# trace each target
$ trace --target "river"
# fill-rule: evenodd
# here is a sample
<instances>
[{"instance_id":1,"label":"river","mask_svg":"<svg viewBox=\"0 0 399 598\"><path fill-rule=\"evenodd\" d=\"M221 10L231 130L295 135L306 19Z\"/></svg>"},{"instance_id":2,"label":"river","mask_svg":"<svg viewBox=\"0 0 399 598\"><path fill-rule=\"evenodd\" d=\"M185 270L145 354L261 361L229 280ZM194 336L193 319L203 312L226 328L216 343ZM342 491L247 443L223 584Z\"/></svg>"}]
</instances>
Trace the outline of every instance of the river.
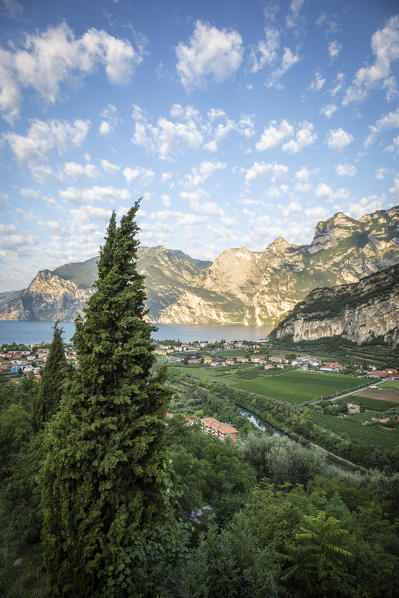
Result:
<instances>
[{"instance_id":1,"label":"river","mask_svg":"<svg viewBox=\"0 0 399 598\"><path fill-rule=\"evenodd\" d=\"M166 324L156 324L157 330L153 334L153 338L157 340L179 340L183 342L204 341L210 342L224 340L228 341L237 340L250 340L255 341L265 337L270 333L272 327L264 326L260 327L239 325L201 326L193 326ZM39 344L42 340L46 343L52 341L54 322L26 321L8 321L2 320L0 324L0 344L7 343ZM75 326L73 322L61 322L60 326L64 329L64 340L68 343L75 331Z\"/></svg>"}]
</instances>

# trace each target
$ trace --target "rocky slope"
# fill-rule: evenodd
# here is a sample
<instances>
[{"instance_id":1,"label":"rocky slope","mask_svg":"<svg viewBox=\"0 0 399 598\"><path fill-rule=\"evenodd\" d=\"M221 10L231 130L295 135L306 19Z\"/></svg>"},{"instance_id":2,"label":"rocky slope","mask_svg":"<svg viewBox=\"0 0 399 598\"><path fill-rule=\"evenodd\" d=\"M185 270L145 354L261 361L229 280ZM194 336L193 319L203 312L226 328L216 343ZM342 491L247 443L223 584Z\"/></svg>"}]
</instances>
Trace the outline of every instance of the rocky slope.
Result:
<instances>
[{"instance_id":1,"label":"rocky slope","mask_svg":"<svg viewBox=\"0 0 399 598\"><path fill-rule=\"evenodd\" d=\"M97 275L97 257L83 262L66 264L57 268L53 271L47 270L40 271L26 290L5 294L0 300L0 320L38 320L51 321L57 319L64 321L73 320L82 309L93 291L92 287ZM139 247L138 271L146 276L147 304L150 319L154 322L158 318L160 311L176 299L186 289L193 277L211 263L193 259L179 250L169 250L162 247Z\"/></svg>"},{"instance_id":2,"label":"rocky slope","mask_svg":"<svg viewBox=\"0 0 399 598\"><path fill-rule=\"evenodd\" d=\"M206 324L218 323L268 325L273 324L286 314L314 288L327 287L356 282L362 278L399 262L399 206L386 210L382 210L356 220L339 213L316 226L313 240L310 245L294 246L280 238L267 247L264 252L252 252L245 248L224 251L211 266L201 271L192 281L189 288L173 303L160 313L159 323Z\"/></svg>"},{"instance_id":3,"label":"rocky slope","mask_svg":"<svg viewBox=\"0 0 399 598\"><path fill-rule=\"evenodd\" d=\"M365 278L356 283L330 288L314 289L303 301L296 305L292 312L273 330L272 336L278 339L288 336L292 336L294 342L312 340L339 335L357 343L367 342L376 337L383 337L385 342L395 346L399 345L399 264Z\"/></svg>"}]
</instances>

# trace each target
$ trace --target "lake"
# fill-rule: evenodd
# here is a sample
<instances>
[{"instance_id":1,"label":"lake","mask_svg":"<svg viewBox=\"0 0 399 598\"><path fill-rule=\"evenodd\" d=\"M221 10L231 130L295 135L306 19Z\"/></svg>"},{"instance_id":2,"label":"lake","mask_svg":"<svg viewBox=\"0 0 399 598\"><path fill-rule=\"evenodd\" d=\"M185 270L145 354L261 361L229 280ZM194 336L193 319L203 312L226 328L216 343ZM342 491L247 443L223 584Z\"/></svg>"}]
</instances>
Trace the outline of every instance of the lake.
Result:
<instances>
[{"instance_id":1,"label":"lake","mask_svg":"<svg viewBox=\"0 0 399 598\"><path fill-rule=\"evenodd\" d=\"M210 342L224 340L228 341L235 340L258 340L268 335L271 330L270 326L257 327L255 326L233 325L207 326L191 326L167 324L158 324L156 332L153 333L153 338L159 340L179 340L183 342L191 342L197 340ZM46 343L52 341L54 322L28 321L8 321L2 320L0 324L0 344L7 343L39 344L42 340ZM60 326L64 329L64 340L68 342L75 332L74 322L61 322Z\"/></svg>"}]
</instances>

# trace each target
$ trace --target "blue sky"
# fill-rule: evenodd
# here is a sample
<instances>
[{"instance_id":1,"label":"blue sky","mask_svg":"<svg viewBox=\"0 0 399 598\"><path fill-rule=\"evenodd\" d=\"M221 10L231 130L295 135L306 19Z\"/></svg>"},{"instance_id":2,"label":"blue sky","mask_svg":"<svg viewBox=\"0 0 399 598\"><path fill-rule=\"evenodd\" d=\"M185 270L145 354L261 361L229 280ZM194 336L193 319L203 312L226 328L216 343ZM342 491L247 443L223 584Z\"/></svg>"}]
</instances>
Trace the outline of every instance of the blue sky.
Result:
<instances>
[{"instance_id":1,"label":"blue sky","mask_svg":"<svg viewBox=\"0 0 399 598\"><path fill-rule=\"evenodd\" d=\"M143 196L139 219L142 243L180 249L197 258L214 259L224 249L243 246L260 251L280 235L293 244L311 243L315 224L341 210L356 219L369 212L399 204L399 12L396 2L367 0L323 2L312 0L272 2L232 0L224 2L101 0L84 2L0 0L0 291L24 288L38 271L72 261L81 261L97 254L112 208L122 215L138 197Z\"/></svg>"}]
</instances>

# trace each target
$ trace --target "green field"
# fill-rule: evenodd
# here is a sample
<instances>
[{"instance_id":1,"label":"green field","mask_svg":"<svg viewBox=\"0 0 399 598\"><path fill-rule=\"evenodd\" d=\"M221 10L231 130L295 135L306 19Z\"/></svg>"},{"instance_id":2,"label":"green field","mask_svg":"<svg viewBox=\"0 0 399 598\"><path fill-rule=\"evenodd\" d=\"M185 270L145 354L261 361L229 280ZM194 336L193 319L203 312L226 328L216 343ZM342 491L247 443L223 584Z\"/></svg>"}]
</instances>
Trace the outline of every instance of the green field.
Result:
<instances>
[{"instance_id":1,"label":"green field","mask_svg":"<svg viewBox=\"0 0 399 598\"><path fill-rule=\"evenodd\" d=\"M345 439L358 442L368 447L375 447L384 450L397 448L399 445L399 432L395 430L385 430L378 426L362 426L361 421L351 418L344 419L329 415L323 414L314 410L310 410L309 414L312 420L321 427L328 429Z\"/></svg>"},{"instance_id":2,"label":"green field","mask_svg":"<svg viewBox=\"0 0 399 598\"><path fill-rule=\"evenodd\" d=\"M348 375L300 371L288 371L273 376L267 375L251 380L235 383L234 386L242 390L255 393L282 401L297 404L303 403L318 398L330 396L338 392L359 386L361 382L357 377Z\"/></svg>"}]
</instances>

